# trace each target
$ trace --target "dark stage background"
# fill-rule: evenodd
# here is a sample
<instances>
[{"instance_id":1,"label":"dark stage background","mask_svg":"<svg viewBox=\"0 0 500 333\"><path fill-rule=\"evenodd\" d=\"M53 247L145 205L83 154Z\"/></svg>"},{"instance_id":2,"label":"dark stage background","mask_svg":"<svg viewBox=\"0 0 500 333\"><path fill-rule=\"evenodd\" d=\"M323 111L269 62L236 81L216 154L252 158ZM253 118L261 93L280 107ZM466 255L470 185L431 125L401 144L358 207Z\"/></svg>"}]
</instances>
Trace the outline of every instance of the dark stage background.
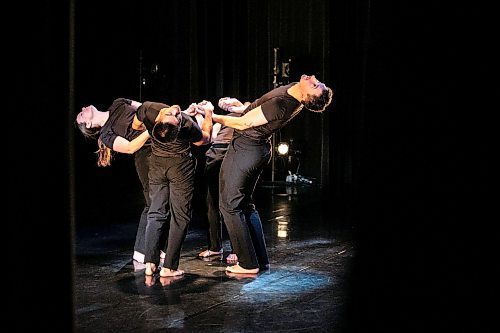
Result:
<instances>
[{"instance_id":1,"label":"dark stage background","mask_svg":"<svg viewBox=\"0 0 500 333\"><path fill-rule=\"evenodd\" d=\"M74 232L77 225L116 223L131 218L130 211L139 213L141 207L127 204L141 193L131 156L117 156L110 169L95 166L95 142L86 142L73 124L75 116L82 106L92 104L103 110L117 97L163 101L185 107L191 102L206 99L216 102L221 96L234 96L243 101L255 99L273 87L273 48L280 48L280 63L290 59L290 81L296 81L302 73L313 74L336 90L335 101L324 114L303 113L278 134L278 141L293 138L295 147L301 151L299 172L324 189L324 209L354 229L359 240L348 320L354 332L419 332L433 329L467 328L462 319L470 315L463 300L464 263L470 250L462 239L470 238L471 229L458 222L471 210L470 192L465 190L473 173L474 198L481 198L488 188L483 175L488 169L486 149L483 145L471 160L463 152L473 144L464 136L462 112L469 106L468 99L482 90L480 78L488 72L487 62L477 60L487 31L480 8L452 6L436 0L429 5L363 1L286 0L192 1L72 1L62 4L42 0L27 8L18 8L27 32L13 36L7 42L17 51L12 61L15 72L15 99L9 98L8 111L14 112L21 131L9 136L11 166L17 172L9 181L12 207L9 211L9 257L29 261L29 266L8 263L11 313L30 313L30 318L20 324L27 327L72 330L72 285ZM262 180L270 180L270 169L265 170ZM287 166L278 165L282 180ZM467 128L477 128L471 118Z\"/></svg>"},{"instance_id":2,"label":"dark stage background","mask_svg":"<svg viewBox=\"0 0 500 333\"><path fill-rule=\"evenodd\" d=\"M364 71L367 25L369 14L367 4L348 4L314 0L305 2L281 1L204 1L132 3L103 7L98 1L78 2L75 9L74 51L75 73L74 113L83 105L93 104L103 110L119 95L139 100L152 100L181 105L185 109L191 102L209 99L215 104L221 96L234 96L243 101L251 101L273 88L275 62L279 69L276 82L283 83L297 81L302 73L313 74L336 90L337 99L327 112L320 114L305 111L293 122L276 134L276 142L293 140L294 151L301 152L290 159L276 157L274 179L284 181L289 170L302 175L328 190L328 206L336 205L336 215L352 215L353 171L360 160L360 121L363 117L362 99L356 97L363 94L365 75ZM75 136L75 195L77 224L108 223L129 219L140 212L141 206L133 207L135 215L123 209L123 202L137 202L130 197L140 195L140 185L135 174L131 156L117 156L111 168L98 168L95 164L95 142L86 142L78 132ZM203 192L196 191L193 223L204 223L203 205L204 199ZM91 203L105 188L107 200L99 200L98 204L102 209L89 209L85 203ZM271 163L264 171L261 180L268 181L273 179ZM289 63L288 76L284 77L282 63ZM349 11L356 21L346 21L345 16ZM203 157L204 149L194 149L198 156ZM198 171L203 170L203 160L199 159ZM118 189L119 196L109 194L112 189Z\"/></svg>"},{"instance_id":3,"label":"dark stage background","mask_svg":"<svg viewBox=\"0 0 500 333\"><path fill-rule=\"evenodd\" d=\"M319 79L336 88L339 81L351 82L335 90L341 104L329 108L324 114L302 113L298 119L276 134L276 142L293 140L293 148L301 153L294 156L289 165L287 159L276 159L274 179L284 181L288 170L297 171L319 186L334 187L337 195L352 188L352 173L353 159L359 158L353 150L356 133L359 129L353 120L360 117L362 103L354 97L361 92L363 81L363 41L368 13L367 5L356 6L313 0L304 2L282 1L202 1L131 3L103 8L99 1L77 2L75 17L75 108L90 104L104 110L118 95L140 100L164 101L169 104L178 104L185 108L192 102L208 99L216 105L219 97L234 96L243 101L252 101L273 88L274 49L277 48L278 82L297 81L303 73L316 74ZM135 190L140 185L135 177L131 158L120 156L115 162L112 170L97 170L94 157L95 143L85 143L81 136L76 136L75 141L77 151L75 155L77 179L76 186L83 190L75 202L90 201L95 188L121 188L126 196L131 182L135 184ZM110 221L109 216L85 216L93 213L77 204L77 215L82 223ZM360 17L360 28L340 19L347 10ZM271 164L262 175L263 180L273 180ZM289 63L288 76L283 77L282 62ZM355 112L347 112L347 103L358 106ZM116 217L116 209L109 209L109 213ZM106 203L113 207L113 196Z\"/></svg>"}]
</instances>

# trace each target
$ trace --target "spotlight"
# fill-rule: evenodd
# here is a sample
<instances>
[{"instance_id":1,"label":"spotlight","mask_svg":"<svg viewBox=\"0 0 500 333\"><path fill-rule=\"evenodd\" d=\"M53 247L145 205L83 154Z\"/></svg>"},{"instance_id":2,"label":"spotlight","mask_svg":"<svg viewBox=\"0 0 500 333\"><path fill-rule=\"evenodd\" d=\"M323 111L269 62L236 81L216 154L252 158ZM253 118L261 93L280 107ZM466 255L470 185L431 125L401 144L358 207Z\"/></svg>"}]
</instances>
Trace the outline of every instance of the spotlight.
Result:
<instances>
[{"instance_id":1,"label":"spotlight","mask_svg":"<svg viewBox=\"0 0 500 333\"><path fill-rule=\"evenodd\" d=\"M289 153L289 147L288 143L284 142L282 142L278 144L277 149L278 153L283 156Z\"/></svg>"}]
</instances>

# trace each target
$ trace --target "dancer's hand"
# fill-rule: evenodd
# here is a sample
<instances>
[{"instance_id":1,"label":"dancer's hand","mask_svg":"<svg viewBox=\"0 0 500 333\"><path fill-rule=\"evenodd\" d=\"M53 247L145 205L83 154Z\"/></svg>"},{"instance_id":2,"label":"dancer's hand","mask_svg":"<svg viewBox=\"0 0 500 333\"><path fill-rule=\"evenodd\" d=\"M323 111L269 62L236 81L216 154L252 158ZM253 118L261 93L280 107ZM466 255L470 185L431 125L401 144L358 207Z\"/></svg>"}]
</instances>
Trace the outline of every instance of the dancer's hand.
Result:
<instances>
[{"instance_id":1,"label":"dancer's hand","mask_svg":"<svg viewBox=\"0 0 500 333\"><path fill-rule=\"evenodd\" d=\"M238 99L229 97L224 97L218 100L218 106L222 109L226 111L232 112L230 109L233 107L238 107L243 106L243 102L242 104Z\"/></svg>"},{"instance_id":2,"label":"dancer's hand","mask_svg":"<svg viewBox=\"0 0 500 333\"><path fill-rule=\"evenodd\" d=\"M214 108L214 106L210 101L204 100L203 101L198 103L198 107L200 107L205 111L207 111L208 110L213 112Z\"/></svg>"},{"instance_id":3,"label":"dancer's hand","mask_svg":"<svg viewBox=\"0 0 500 333\"><path fill-rule=\"evenodd\" d=\"M198 107L196 103L192 103L187 109L183 111L185 113L189 115L190 116L195 116L198 112Z\"/></svg>"}]
</instances>

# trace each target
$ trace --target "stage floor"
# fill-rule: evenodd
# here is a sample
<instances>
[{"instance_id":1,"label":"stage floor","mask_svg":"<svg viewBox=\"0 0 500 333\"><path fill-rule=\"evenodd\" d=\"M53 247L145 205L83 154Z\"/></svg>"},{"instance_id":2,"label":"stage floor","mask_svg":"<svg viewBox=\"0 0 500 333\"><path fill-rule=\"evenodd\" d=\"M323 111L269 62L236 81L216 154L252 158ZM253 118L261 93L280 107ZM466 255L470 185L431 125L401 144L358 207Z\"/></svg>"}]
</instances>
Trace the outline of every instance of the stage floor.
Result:
<instances>
[{"instance_id":1,"label":"stage floor","mask_svg":"<svg viewBox=\"0 0 500 333\"><path fill-rule=\"evenodd\" d=\"M229 240L224 239L225 254L205 261L196 257L206 247L206 225L191 225L183 247L179 268L187 272L180 278L145 277L144 265L132 260L136 224L132 223L77 227L74 264L74 327L76 332L329 332L342 332L344 328L344 315L349 299L348 291L350 268L356 249L350 227L336 218L333 211L335 203L325 198L322 190L312 185L288 185L284 183L262 183L255 191L255 203L262 219L271 265L270 269L255 275L227 275L225 258L229 253Z\"/></svg>"}]
</instances>

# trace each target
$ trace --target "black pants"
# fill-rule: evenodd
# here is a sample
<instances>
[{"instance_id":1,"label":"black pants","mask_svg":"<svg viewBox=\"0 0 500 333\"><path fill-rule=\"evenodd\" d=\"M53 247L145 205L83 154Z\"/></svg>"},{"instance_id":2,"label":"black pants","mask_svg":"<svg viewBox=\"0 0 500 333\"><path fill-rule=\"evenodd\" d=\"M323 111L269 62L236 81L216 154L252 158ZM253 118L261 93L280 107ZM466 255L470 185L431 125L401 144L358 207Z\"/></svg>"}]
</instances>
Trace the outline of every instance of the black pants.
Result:
<instances>
[{"instance_id":1,"label":"black pants","mask_svg":"<svg viewBox=\"0 0 500 333\"><path fill-rule=\"evenodd\" d=\"M261 221L258 213L254 206L252 196L257 182L265 165L269 163L271 158L271 144L267 142L257 142L241 136L234 136L222 164L220 174L220 196L219 204L223 219L226 225L233 248L233 252L238 256L239 265L246 269L252 269L269 264L268 256Z\"/></svg>"},{"instance_id":2,"label":"black pants","mask_svg":"<svg viewBox=\"0 0 500 333\"><path fill-rule=\"evenodd\" d=\"M222 247L222 217L219 208L219 175L222 162L227 151L227 145L218 144L209 148L206 153L206 160L204 172L204 175L207 186L207 198L206 202L207 206L207 217L209 226L208 235L208 249L211 251L219 251Z\"/></svg>"},{"instance_id":3,"label":"black pants","mask_svg":"<svg viewBox=\"0 0 500 333\"><path fill-rule=\"evenodd\" d=\"M159 265L159 248L160 238L164 228L164 224L168 222L170 211L170 216L166 254L163 266L164 267L176 270L178 268L182 244L186 236L188 225L192 216L192 201L194 189L194 180L195 160L190 155L175 157L160 157L152 154L150 159L149 178L149 183L151 203L147 217L145 262L151 262Z\"/></svg>"},{"instance_id":4,"label":"black pants","mask_svg":"<svg viewBox=\"0 0 500 333\"><path fill-rule=\"evenodd\" d=\"M143 254L145 253L145 233L147 222L147 214L150 206L149 187L149 179L148 175L149 169L149 159L151 155L151 145L145 145L134 154L134 159L136 171L143 188L143 192L145 203L144 208L141 214L135 240L134 250Z\"/></svg>"}]
</instances>

